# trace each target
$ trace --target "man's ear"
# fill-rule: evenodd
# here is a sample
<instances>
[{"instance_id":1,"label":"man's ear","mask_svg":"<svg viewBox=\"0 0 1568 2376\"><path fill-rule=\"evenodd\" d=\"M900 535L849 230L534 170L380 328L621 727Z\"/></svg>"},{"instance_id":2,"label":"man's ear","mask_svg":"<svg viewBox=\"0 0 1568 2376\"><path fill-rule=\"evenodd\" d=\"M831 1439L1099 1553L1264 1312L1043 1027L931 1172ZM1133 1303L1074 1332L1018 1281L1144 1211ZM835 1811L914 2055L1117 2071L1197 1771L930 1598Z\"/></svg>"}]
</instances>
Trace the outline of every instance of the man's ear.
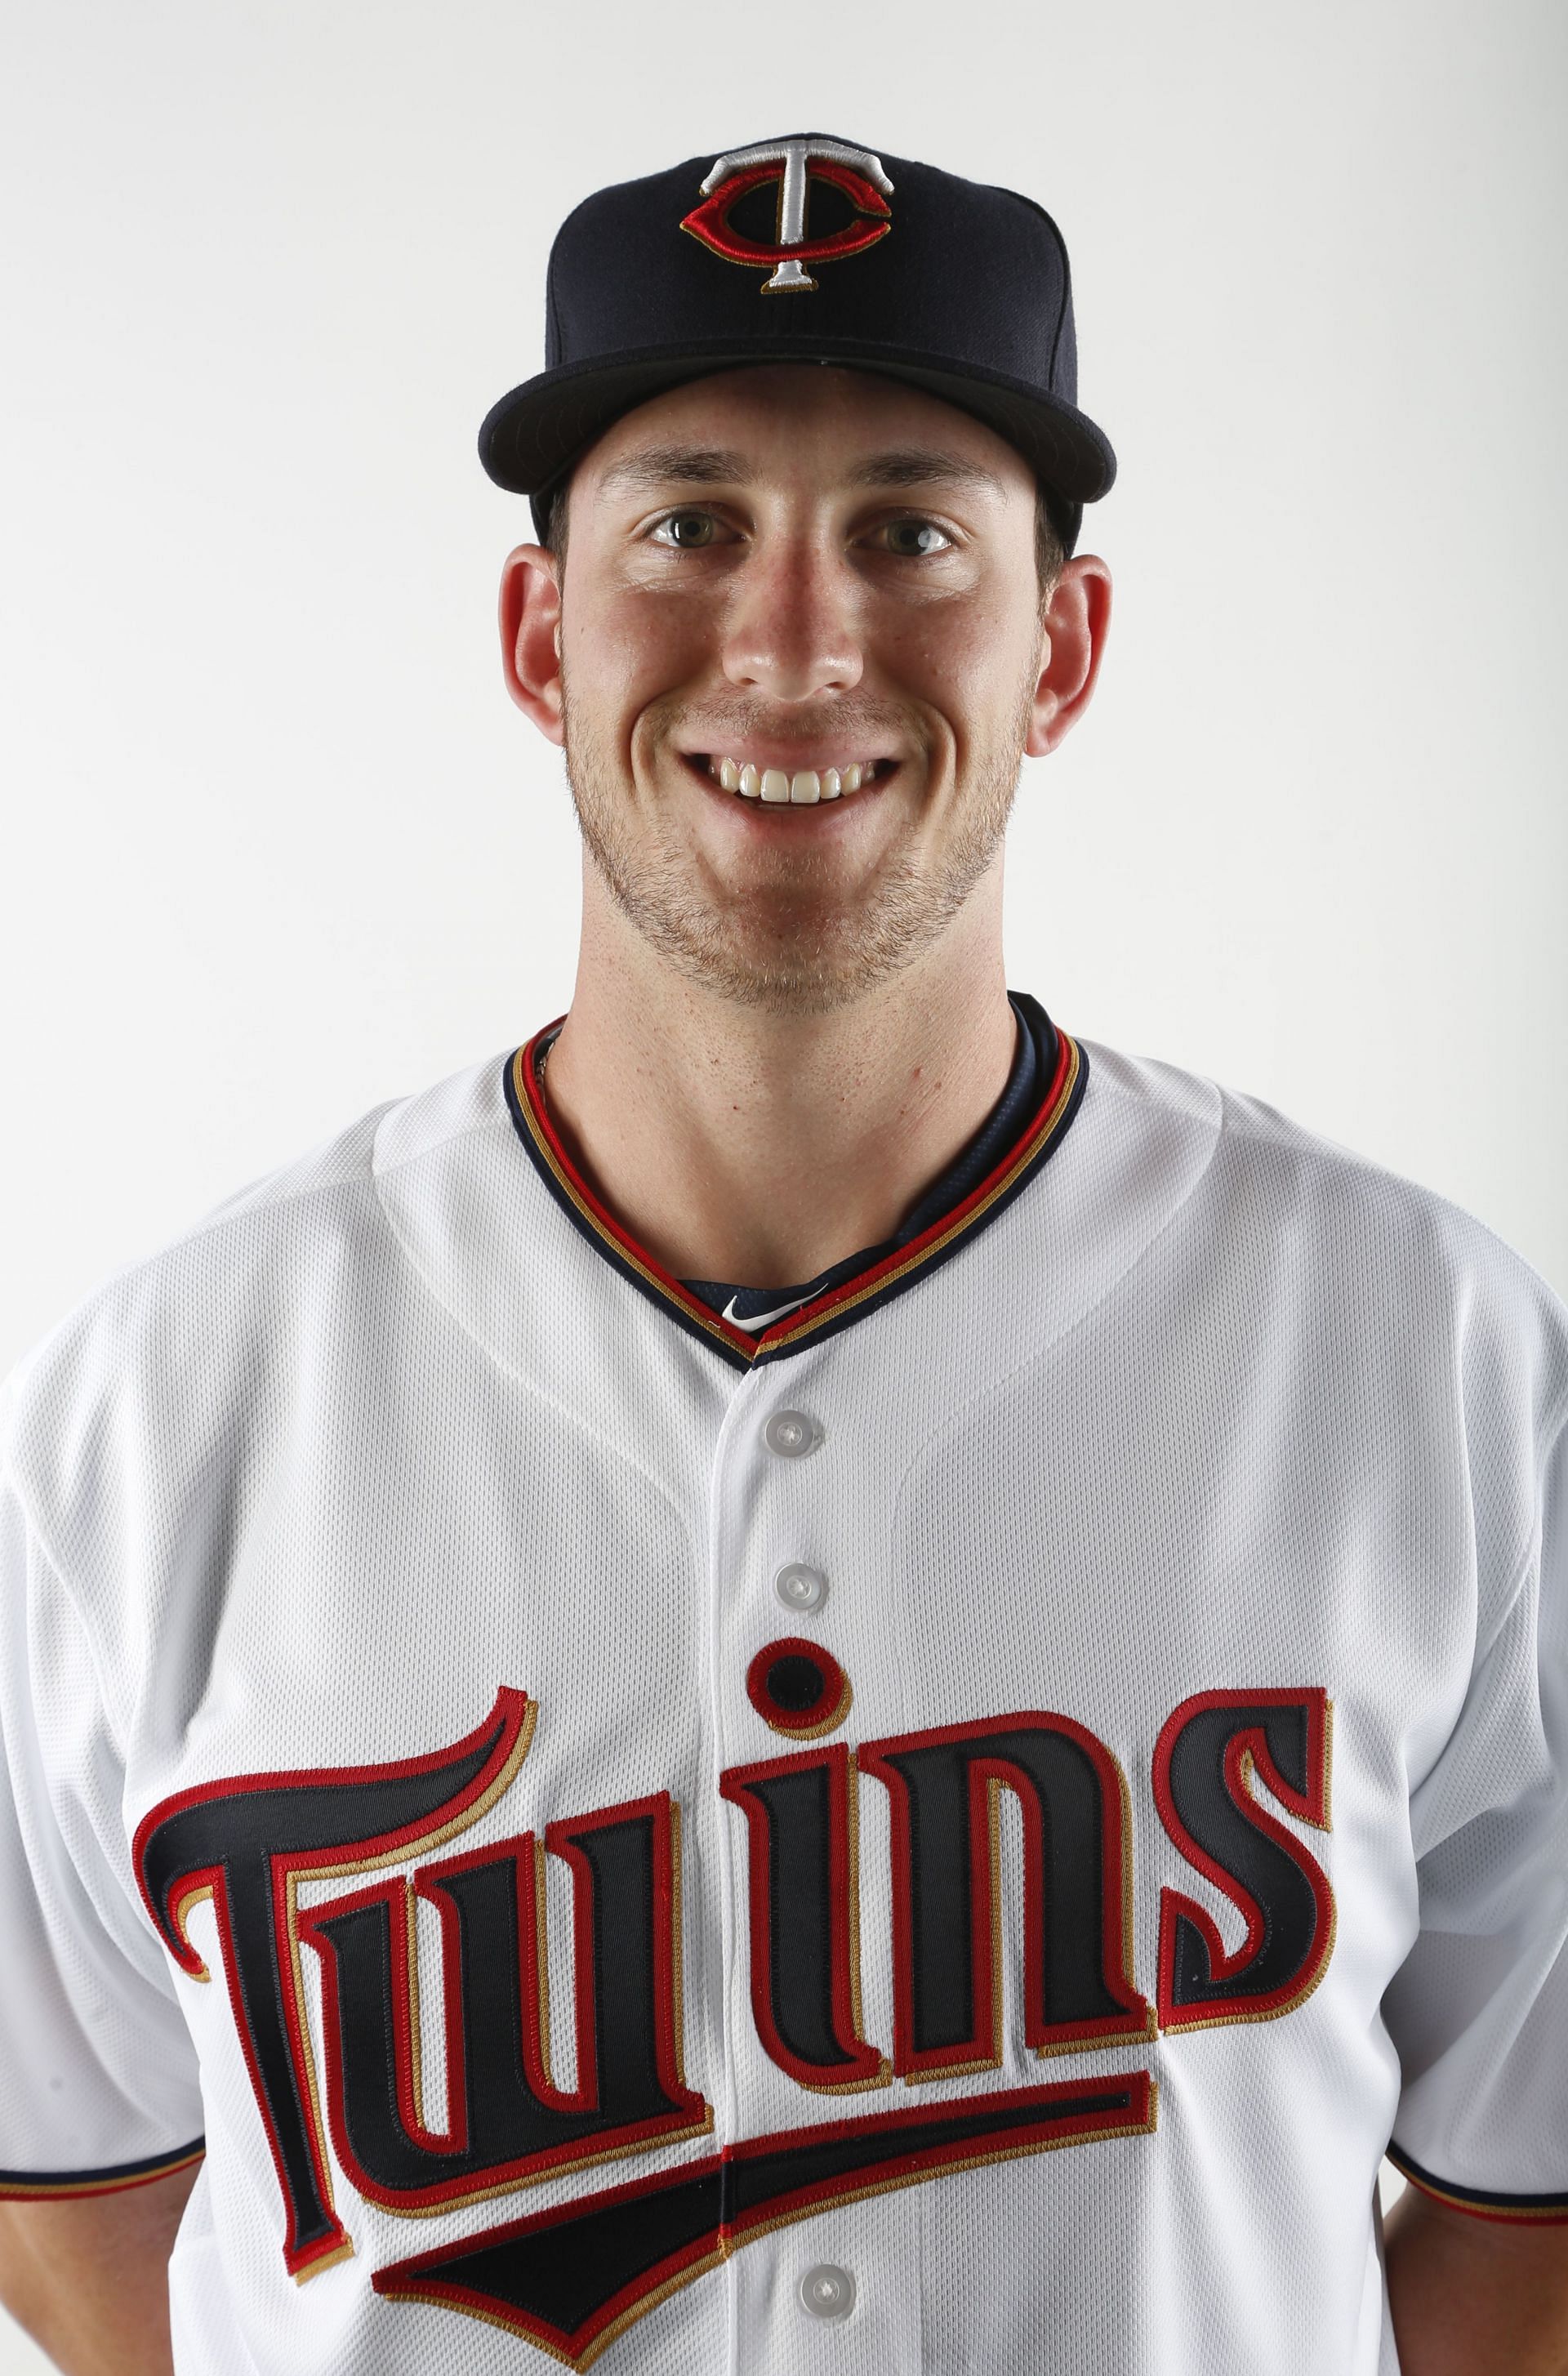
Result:
<instances>
[{"instance_id":1,"label":"man's ear","mask_svg":"<svg viewBox=\"0 0 1568 2376\"><path fill-rule=\"evenodd\" d=\"M504 672L511 697L546 737L558 745L564 742L563 697L560 649L561 599L556 561L545 548L524 543L510 552L504 566L500 590L499 612Z\"/></svg>"},{"instance_id":2,"label":"man's ear","mask_svg":"<svg viewBox=\"0 0 1568 2376\"><path fill-rule=\"evenodd\" d=\"M1098 677L1111 610L1111 580L1108 566L1098 555L1077 555L1065 563L1051 591L1042 619L1041 664L1025 749L1028 756L1043 755L1055 748L1087 707Z\"/></svg>"}]
</instances>

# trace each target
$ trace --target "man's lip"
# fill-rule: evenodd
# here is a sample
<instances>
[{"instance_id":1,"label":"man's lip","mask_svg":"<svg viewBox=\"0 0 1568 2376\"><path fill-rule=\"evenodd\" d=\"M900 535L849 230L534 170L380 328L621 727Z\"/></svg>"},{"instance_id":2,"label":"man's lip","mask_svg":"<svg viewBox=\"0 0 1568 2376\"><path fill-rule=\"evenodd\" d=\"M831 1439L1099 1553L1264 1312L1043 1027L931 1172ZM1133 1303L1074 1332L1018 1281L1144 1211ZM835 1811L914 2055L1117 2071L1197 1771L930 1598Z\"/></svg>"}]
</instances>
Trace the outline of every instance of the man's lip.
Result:
<instances>
[{"instance_id":1,"label":"man's lip","mask_svg":"<svg viewBox=\"0 0 1568 2376\"><path fill-rule=\"evenodd\" d=\"M728 756L739 765L752 764L762 769L776 768L789 774L812 769L819 774L827 768L875 763L891 770L906 754L868 742L863 745L848 737L831 747L826 744L802 748L767 740L739 742L732 745L719 742L680 750L678 755L695 766L705 767L711 761L714 766Z\"/></svg>"}]
</instances>

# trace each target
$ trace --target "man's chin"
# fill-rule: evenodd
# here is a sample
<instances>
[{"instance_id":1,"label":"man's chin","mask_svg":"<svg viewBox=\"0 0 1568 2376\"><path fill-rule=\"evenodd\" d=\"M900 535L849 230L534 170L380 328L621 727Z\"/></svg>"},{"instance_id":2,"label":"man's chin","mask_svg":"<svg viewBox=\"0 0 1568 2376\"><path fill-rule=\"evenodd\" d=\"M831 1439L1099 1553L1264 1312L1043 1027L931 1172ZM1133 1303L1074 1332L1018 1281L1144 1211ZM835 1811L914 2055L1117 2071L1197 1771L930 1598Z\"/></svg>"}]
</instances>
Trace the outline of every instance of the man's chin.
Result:
<instances>
[{"instance_id":1,"label":"man's chin","mask_svg":"<svg viewBox=\"0 0 1568 2376\"><path fill-rule=\"evenodd\" d=\"M687 925L659 928L646 917L634 917L644 935L684 977L731 1004L763 1012L806 1016L830 1013L857 1002L909 960L913 950L892 951L862 933L758 937L717 931L693 933Z\"/></svg>"},{"instance_id":2,"label":"man's chin","mask_svg":"<svg viewBox=\"0 0 1568 2376\"><path fill-rule=\"evenodd\" d=\"M618 828L622 820L578 794L578 815L592 862L616 907L652 950L683 978L732 1004L776 1014L823 1015L854 1004L905 970L938 938L968 897L992 851L978 837L956 854L958 862L933 878L904 856L871 864L853 885L825 882L821 866L762 883L731 884L708 855L631 847Z\"/></svg>"}]
</instances>

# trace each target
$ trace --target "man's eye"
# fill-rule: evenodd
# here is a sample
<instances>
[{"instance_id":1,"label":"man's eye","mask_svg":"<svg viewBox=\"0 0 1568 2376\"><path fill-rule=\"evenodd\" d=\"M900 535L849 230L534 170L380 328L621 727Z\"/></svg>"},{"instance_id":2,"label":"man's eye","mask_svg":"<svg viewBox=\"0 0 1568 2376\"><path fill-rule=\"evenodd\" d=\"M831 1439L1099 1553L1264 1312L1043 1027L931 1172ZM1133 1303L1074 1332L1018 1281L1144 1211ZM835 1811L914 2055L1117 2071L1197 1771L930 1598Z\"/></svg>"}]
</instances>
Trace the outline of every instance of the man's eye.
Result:
<instances>
[{"instance_id":1,"label":"man's eye","mask_svg":"<svg viewBox=\"0 0 1568 2376\"><path fill-rule=\"evenodd\" d=\"M653 540L666 542L680 549L700 548L714 542L717 526L711 515L701 511L685 511L669 514L652 530Z\"/></svg>"},{"instance_id":2,"label":"man's eye","mask_svg":"<svg viewBox=\"0 0 1568 2376\"><path fill-rule=\"evenodd\" d=\"M885 531L889 551L903 557L921 557L948 549L952 541L942 529L930 521L911 518L890 523Z\"/></svg>"}]
</instances>

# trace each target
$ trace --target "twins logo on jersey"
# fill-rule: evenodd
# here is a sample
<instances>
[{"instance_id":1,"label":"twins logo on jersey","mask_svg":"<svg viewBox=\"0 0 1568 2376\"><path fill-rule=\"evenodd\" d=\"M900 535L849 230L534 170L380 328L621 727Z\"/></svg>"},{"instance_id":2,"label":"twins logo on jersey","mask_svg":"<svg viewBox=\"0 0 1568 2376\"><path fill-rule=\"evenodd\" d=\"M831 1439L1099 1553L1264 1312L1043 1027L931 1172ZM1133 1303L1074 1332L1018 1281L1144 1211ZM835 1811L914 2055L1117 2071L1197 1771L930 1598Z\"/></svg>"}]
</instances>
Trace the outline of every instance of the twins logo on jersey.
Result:
<instances>
[{"instance_id":1,"label":"twins logo on jersey","mask_svg":"<svg viewBox=\"0 0 1568 2376\"><path fill-rule=\"evenodd\" d=\"M187 1933L194 1905L212 1901L232 2009L284 2201L286 2265L303 2278L352 2251L334 2204L327 2150L364 2198L398 2214L430 2213L711 2131L712 2109L683 2073L679 1807L666 1791L559 1820L467 1852L441 1853L507 1792L527 1752L538 1711L524 1693L504 1688L477 1730L431 1755L383 1765L244 1776L181 1792L150 1811L135 1836L137 1876L160 1936L188 1976L209 1977ZM1177 1706L1158 1734L1151 1777L1162 1824L1180 1852L1242 1916L1245 1938L1229 1954L1207 1911L1175 1889L1161 1891L1155 2006L1132 1978L1130 1804L1123 1772L1107 1745L1066 1716L1030 1710L849 1746L822 1739L719 1777L747 1825L752 2016L764 2050L806 2093L826 2097L998 2067L1004 2052L997 1797L1013 1792L1023 1817L1023 2041L1040 2057L1290 2011L1316 1986L1333 1948L1334 1899L1317 1861L1253 1792L1254 1780L1298 1820L1327 1829L1330 1705L1322 1689L1204 1692ZM585 2190L558 2207L377 2271L375 2290L481 2314L583 2369L634 2319L755 2235L839 2200L1063 2144L1154 2131L1157 2093L1141 2069L793 2125L638 2182ZM861 1776L888 1790L892 1811L894 2025L889 2053L861 2034L855 1812ZM569 2089L552 2074L545 1909L546 1858L572 1873L576 2071ZM422 1897L439 1916L446 2062L446 2127L431 2128L422 2097L414 1910ZM321 1959L325 2109L304 2014L302 1947ZM793 1659L766 1654L754 1700L776 1679L778 1729L812 1732L790 1717ZM303 1910L302 1884L352 1879L360 1884Z\"/></svg>"}]
</instances>

